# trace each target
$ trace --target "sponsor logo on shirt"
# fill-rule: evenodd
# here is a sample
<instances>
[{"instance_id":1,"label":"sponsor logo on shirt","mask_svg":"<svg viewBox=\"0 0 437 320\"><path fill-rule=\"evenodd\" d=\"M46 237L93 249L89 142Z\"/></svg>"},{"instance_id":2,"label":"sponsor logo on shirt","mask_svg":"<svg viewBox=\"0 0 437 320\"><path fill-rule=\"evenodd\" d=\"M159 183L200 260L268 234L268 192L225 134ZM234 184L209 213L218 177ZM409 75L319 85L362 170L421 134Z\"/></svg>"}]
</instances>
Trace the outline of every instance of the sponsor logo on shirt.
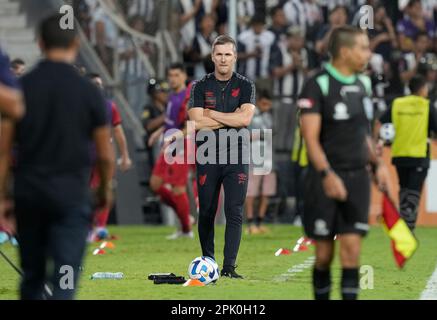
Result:
<instances>
[{"instance_id":1,"label":"sponsor logo on shirt","mask_svg":"<svg viewBox=\"0 0 437 320\"><path fill-rule=\"evenodd\" d=\"M238 178L239 182L237 183L241 184L244 184L247 180L247 175L243 173L239 173L241 174L238 174Z\"/></svg>"},{"instance_id":2,"label":"sponsor logo on shirt","mask_svg":"<svg viewBox=\"0 0 437 320\"><path fill-rule=\"evenodd\" d=\"M205 94L205 106L206 108L215 109L216 107L216 99L213 91L206 91Z\"/></svg>"},{"instance_id":3,"label":"sponsor logo on shirt","mask_svg":"<svg viewBox=\"0 0 437 320\"><path fill-rule=\"evenodd\" d=\"M335 109L333 118L336 120L346 120L350 119L350 116L348 112L348 108L347 105L342 102L340 102L336 104L334 108Z\"/></svg>"},{"instance_id":4,"label":"sponsor logo on shirt","mask_svg":"<svg viewBox=\"0 0 437 320\"><path fill-rule=\"evenodd\" d=\"M203 175L200 175L199 178L199 182L200 186L204 186L206 182L207 176L207 174Z\"/></svg>"},{"instance_id":5,"label":"sponsor logo on shirt","mask_svg":"<svg viewBox=\"0 0 437 320\"><path fill-rule=\"evenodd\" d=\"M306 99L299 99L297 102L297 104L298 108L303 109L309 109L313 107L314 105L314 104L313 100L304 98Z\"/></svg>"},{"instance_id":6,"label":"sponsor logo on shirt","mask_svg":"<svg viewBox=\"0 0 437 320\"><path fill-rule=\"evenodd\" d=\"M231 93L232 97L236 98L237 97L240 95L240 88L235 88L237 89L233 89Z\"/></svg>"}]
</instances>

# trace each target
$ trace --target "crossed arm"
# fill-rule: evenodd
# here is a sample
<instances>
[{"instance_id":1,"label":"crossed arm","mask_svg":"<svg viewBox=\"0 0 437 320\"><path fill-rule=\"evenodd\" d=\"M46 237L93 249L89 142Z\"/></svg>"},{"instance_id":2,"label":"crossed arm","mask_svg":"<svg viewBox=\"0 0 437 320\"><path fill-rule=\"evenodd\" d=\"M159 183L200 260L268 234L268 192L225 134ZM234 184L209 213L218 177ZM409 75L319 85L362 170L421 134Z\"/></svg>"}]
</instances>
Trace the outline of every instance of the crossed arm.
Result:
<instances>
[{"instance_id":1,"label":"crossed arm","mask_svg":"<svg viewBox=\"0 0 437 320\"><path fill-rule=\"evenodd\" d=\"M230 127L237 128L247 127L251 122L255 111L255 105L248 103L244 104L233 113L224 113L208 109L198 108L193 108L189 110L189 116L191 121L195 121L196 130L209 129L218 129L222 128L226 126Z\"/></svg>"}]
</instances>

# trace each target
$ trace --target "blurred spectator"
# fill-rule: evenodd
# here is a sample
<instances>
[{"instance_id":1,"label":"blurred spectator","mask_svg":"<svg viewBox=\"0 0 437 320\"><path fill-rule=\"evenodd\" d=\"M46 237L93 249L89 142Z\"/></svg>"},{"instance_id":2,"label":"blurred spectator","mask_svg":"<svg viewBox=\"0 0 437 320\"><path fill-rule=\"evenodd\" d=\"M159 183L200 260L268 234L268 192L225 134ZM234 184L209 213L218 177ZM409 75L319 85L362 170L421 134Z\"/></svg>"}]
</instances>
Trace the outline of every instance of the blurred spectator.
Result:
<instances>
[{"instance_id":1,"label":"blurred spectator","mask_svg":"<svg viewBox=\"0 0 437 320\"><path fill-rule=\"evenodd\" d=\"M275 127L278 133L275 139L275 147L279 150L288 151L292 149L293 137L293 131L296 119L296 100L302 89L308 69L309 63L308 51L304 47L305 41L302 32L299 27L290 27L288 31L287 41L279 45L277 50L272 52L271 63L271 73L274 80L274 94L278 99L278 104L276 107Z\"/></svg>"},{"instance_id":2,"label":"blurred spectator","mask_svg":"<svg viewBox=\"0 0 437 320\"><path fill-rule=\"evenodd\" d=\"M227 34L228 32L228 25L227 27L228 21L228 0L219 0L218 3L216 11L217 17L217 25L216 29L219 35Z\"/></svg>"},{"instance_id":3,"label":"blurred spectator","mask_svg":"<svg viewBox=\"0 0 437 320\"><path fill-rule=\"evenodd\" d=\"M145 24L149 24L153 22L154 21L154 17L156 10L156 1L154 0L128 0L126 1L127 9L127 18L131 18L135 16L140 16L142 17Z\"/></svg>"},{"instance_id":4,"label":"blurred spectator","mask_svg":"<svg viewBox=\"0 0 437 320\"><path fill-rule=\"evenodd\" d=\"M402 51L406 52L413 51L415 46L414 42L419 32L425 32L430 39L434 39L435 35L435 23L431 20L427 20L424 16L423 8L420 0L410 0L405 8L404 13L404 18L398 22L397 26L397 30L399 39L399 44Z\"/></svg>"},{"instance_id":5,"label":"blurred spectator","mask_svg":"<svg viewBox=\"0 0 437 320\"><path fill-rule=\"evenodd\" d=\"M374 28L368 30L368 34L370 39L370 49L375 53L379 54L383 57L385 61L389 61L391 57L391 53L393 49L398 47L398 45L394 28L391 19L387 16L385 8L383 5L378 5L374 10Z\"/></svg>"},{"instance_id":6,"label":"blurred spectator","mask_svg":"<svg viewBox=\"0 0 437 320\"><path fill-rule=\"evenodd\" d=\"M145 140L145 144L149 154L149 163L152 169L160 151L161 142L159 139L155 142L151 141L149 144L149 139L158 129L164 125L165 119L165 114L170 88L167 82L154 79L150 79L147 90L148 94L151 98L151 103L145 106L142 117L142 122L146 133Z\"/></svg>"},{"instance_id":7,"label":"blurred spectator","mask_svg":"<svg viewBox=\"0 0 437 320\"><path fill-rule=\"evenodd\" d=\"M267 78L269 73L269 63L270 49L274 42L275 36L273 33L265 28L265 19L260 16L254 16L251 21L251 28L245 31L238 36L238 49L239 53L238 56L239 61L238 68L238 72L252 80L256 80L260 78Z\"/></svg>"},{"instance_id":8,"label":"blurred spectator","mask_svg":"<svg viewBox=\"0 0 437 320\"><path fill-rule=\"evenodd\" d=\"M436 21L435 16L436 18L437 8L437 1L435 0L421 0L423 11L424 17L428 20L433 20L435 24Z\"/></svg>"},{"instance_id":9,"label":"blurred spectator","mask_svg":"<svg viewBox=\"0 0 437 320\"><path fill-rule=\"evenodd\" d=\"M192 48L190 57L190 61L195 63L194 72L194 79L201 79L205 74L210 73L214 71L214 65L211 59L211 48L214 41L217 36L217 34L214 29L215 27L215 19L213 15L210 14L203 16L200 27L200 30L197 34L194 40Z\"/></svg>"},{"instance_id":10,"label":"blurred spectator","mask_svg":"<svg viewBox=\"0 0 437 320\"><path fill-rule=\"evenodd\" d=\"M197 30L199 30L200 21L205 14L214 14L217 10L219 4L219 0L179 0L179 6L178 11L180 15L180 20L182 43L182 49L190 49L195 37Z\"/></svg>"},{"instance_id":11,"label":"blurred spectator","mask_svg":"<svg viewBox=\"0 0 437 320\"><path fill-rule=\"evenodd\" d=\"M317 0L303 0L304 10L305 8L306 22L306 39L309 41L308 46L313 49L314 43L317 35L317 31L324 22L323 13L320 7L317 3Z\"/></svg>"},{"instance_id":12,"label":"blurred spectator","mask_svg":"<svg viewBox=\"0 0 437 320\"><path fill-rule=\"evenodd\" d=\"M255 16L256 12L255 4L255 0L238 0L237 7L238 23L239 31L240 33L248 29L252 17Z\"/></svg>"},{"instance_id":13,"label":"blurred spectator","mask_svg":"<svg viewBox=\"0 0 437 320\"><path fill-rule=\"evenodd\" d=\"M326 60L328 59L327 55L328 43L331 33L334 29L338 27L343 26L347 23L348 15L348 11L346 7L342 6L337 6L330 12L328 20L328 24L324 25L319 32L316 38L315 50L321 60Z\"/></svg>"},{"instance_id":14,"label":"blurred spectator","mask_svg":"<svg viewBox=\"0 0 437 320\"><path fill-rule=\"evenodd\" d=\"M118 50L120 63L119 68L120 76L125 88L124 88L127 100L137 116L140 118L143 111L143 107L147 97L144 88L144 86L148 78L148 74L143 62L139 54L141 50L146 54L150 54L151 50L149 45L145 43L141 46L137 48L131 35L126 34L119 39ZM130 19L129 24L131 28L139 32L144 33L144 21L141 16L135 16Z\"/></svg>"},{"instance_id":15,"label":"blurred spectator","mask_svg":"<svg viewBox=\"0 0 437 320\"><path fill-rule=\"evenodd\" d=\"M306 31L307 20L305 8L302 0L288 0L285 4L283 8L287 19L288 25L293 26L299 26L305 33Z\"/></svg>"},{"instance_id":16,"label":"blurred spectator","mask_svg":"<svg viewBox=\"0 0 437 320\"><path fill-rule=\"evenodd\" d=\"M365 0L319 0L318 2L324 13L325 17L329 15L327 14L332 11L335 7L342 6L348 8L351 12L355 12L359 6L363 5L365 2ZM389 0L392 1L394 0Z\"/></svg>"},{"instance_id":17,"label":"blurred spectator","mask_svg":"<svg viewBox=\"0 0 437 320\"><path fill-rule=\"evenodd\" d=\"M181 27L180 34L182 38L181 42L183 50L190 49L195 37L196 33L196 17L201 9L202 7L202 0L179 0L180 25Z\"/></svg>"},{"instance_id":18,"label":"blurred spectator","mask_svg":"<svg viewBox=\"0 0 437 320\"><path fill-rule=\"evenodd\" d=\"M279 44L280 42L285 41L286 36L287 22L287 21L283 8L279 6L277 6L272 8L270 13L272 21L271 27L269 29L275 36L274 44Z\"/></svg>"},{"instance_id":19,"label":"blurred spectator","mask_svg":"<svg viewBox=\"0 0 437 320\"><path fill-rule=\"evenodd\" d=\"M418 72L422 72L427 69L429 64L428 59L434 55L428 52L429 44L429 40L427 32L419 32L416 37L414 44L413 52L404 53L402 58L399 63L399 72L400 78L404 86L404 94L410 94L408 87L409 82Z\"/></svg>"},{"instance_id":20,"label":"blurred spectator","mask_svg":"<svg viewBox=\"0 0 437 320\"><path fill-rule=\"evenodd\" d=\"M19 58L17 58L11 61L11 70L13 73L17 78L22 76L25 73L26 69L26 65L25 61Z\"/></svg>"},{"instance_id":21,"label":"blurred spectator","mask_svg":"<svg viewBox=\"0 0 437 320\"><path fill-rule=\"evenodd\" d=\"M112 74L113 70L114 52L117 45L118 33L118 29L114 22L111 19L105 12L101 6L96 2L95 7L90 5L91 18L90 31L90 40L101 60L103 64L107 67L108 71Z\"/></svg>"},{"instance_id":22,"label":"blurred spectator","mask_svg":"<svg viewBox=\"0 0 437 320\"><path fill-rule=\"evenodd\" d=\"M253 234L266 233L270 231L263 224L264 219L268 208L269 201L269 197L276 195L277 178L274 169L268 175L254 175L254 165L251 165L249 169L249 178L247 194L245 206L248 224L247 234ZM272 99L268 92L262 91L257 100L257 108L249 129L252 133L251 138L252 144L252 148L257 148L254 150L259 150L260 154L266 154L265 149L273 147L267 144L268 140L264 140L264 130L273 130L273 118L271 113L272 103ZM255 201L259 197L258 214L255 221L254 209ZM272 161L273 166L272 158L265 161Z\"/></svg>"},{"instance_id":23,"label":"blurred spectator","mask_svg":"<svg viewBox=\"0 0 437 320\"><path fill-rule=\"evenodd\" d=\"M303 31L298 27L290 27L287 33L287 42L278 44L277 49L271 54L270 61L271 74L272 74L274 81L274 95L282 98L283 103L293 103L299 95L305 81L309 66L308 53L304 46L305 42Z\"/></svg>"},{"instance_id":24,"label":"blurred spectator","mask_svg":"<svg viewBox=\"0 0 437 320\"><path fill-rule=\"evenodd\" d=\"M90 9L89 1L85 0L74 0L73 3L73 9L76 17L81 27L88 38L90 37L90 24L91 20Z\"/></svg>"}]
</instances>

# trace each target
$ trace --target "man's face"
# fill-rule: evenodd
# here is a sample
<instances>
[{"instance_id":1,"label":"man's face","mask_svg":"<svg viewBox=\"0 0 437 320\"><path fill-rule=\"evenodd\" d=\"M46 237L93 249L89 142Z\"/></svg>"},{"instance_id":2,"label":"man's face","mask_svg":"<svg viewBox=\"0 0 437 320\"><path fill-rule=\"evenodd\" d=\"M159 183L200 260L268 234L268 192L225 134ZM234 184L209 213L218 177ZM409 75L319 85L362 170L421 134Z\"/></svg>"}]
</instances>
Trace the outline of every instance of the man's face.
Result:
<instances>
[{"instance_id":1,"label":"man's face","mask_svg":"<svg viewBox=\"0 0 437 320\"><path fill-rule=\"evenodd\" d=\"M289 36L288 40L289 42L289 48L292 50L298 51L304 47L304 40L302 36L296 35L292 35L294 36Z\"/></svg>"},{"instance_id":2,"label":"man's face","mask_svg":"<svg viewBox=\"0 0 437 320\"><path fill-rule=\"evenodd\" d=\"M168 92L163 90L160 90L155 93L155 99L159 101L160 103L165 104L167 103L168 99Z\"/></svg>"},{"instance_id":3,"label":"man's face","mask_svg":"<svg viewBox=\"0 0 437 320\"><path fill-rule=\"evenodd\" d=\"M417 52L423 53L427 51L429 47L429 40L427 36L421 36L417 38L415 47Z\"/></svg>"},{"instance_id":4,"label":"man's face","mask_svg":"<svg viewBox=\"0 0 437 320\"><path fill-rule=\"evenodd\" d=\"M283 27L287 25L287 22L285 14L283 10L278 10L275 14L273 18L275 24L276 24Z\"/></svg>"},{"instance_id":5,"label":"man's face","mask_svg":"<svg viewBox=\"0 0 437 320\"><path fill-rule=\"evenodd\" d=\"M234 45L231 43L227 43L222 45L216 45L212 54L212 60L215 66L215 70L222 75L226 75L232 72L234 68L237 58Z\"/></svg>"},{"instance_id":6,"label":"man's face","mask_svg":"<svg viewBox=\"0 0 437 320\"><path fill-rule=\"evenodd\" d=\"M344 9L340 8L336 9L338 10L333 11L329 17L330 24L333 26L341 26L346 24L347 20L347 14Z\"/></svg>"},{"instance_id":7,"label":"man's face","mask_svg":"<svg viewBox=\"0 0 437 320\"><path fill-rule=\"evenodd\" d=\"M253 24L252 28L255 34L259 35L260 34L264 31L264 24L260 23L256 23L254 24Z\"/></svg>"},{"instance_id":8,"label":"man's face","mask_svg":"<svg viewBox=\"0 0 437 320\"><path fill-rule=\"evenodd\" d=\"M355 37L355 45L350 48L342 48L344 51L344 56L349 65L353 70L355 72L362 72L366 68L371 56L371 51L370 49L368 36L364 34L360 34Z\"/></svg>"},{"instance_id":9,"label":"man's face","mask_svg":"<svg viewBox=\"0 0 437 320\"><path fill-rule=\"evenodd\" d=\"M168 80L170 87L173 91L176 91L183 87L187 79L187 76L185 72L179 69L170 69L168 72Z\"/></svg>"},{"instance_id":10,"label":"man's face","mask_svg":"<svg viewBox=\"0 0 437 320\"><path fill-rule=\"evenodd\" d=\"M19 77L23 75L25 71L25 65L21 64L17 64L12 70L12 71L16 77Z\"/></svg>"},{"instance_id":11,"label":"man's face","mask_svg":"<svg viewBox=\"0 0 437 320\"><path fill-rule=\"evenodd\" d=\"M213 18L209 16L205 16L202 20L201 25L201 31L207 34L211 34L214 30L215 26L215 22Z\"/></svg>"},{"instance_id":12,"label":"man's face","mask_svg":"<svg viewBox=\"0 0 437 320\"><path fill-rule=\"evenodd\" d=\"M386 16L386 12L384 7L379 7L375 13L375 21L382 22L383 20Z\"/></svg>"},{"instance_id":13,"label":"man's face","mask_svg":"<svg viewBox=\"0 0 437 320\"><path fill-rule=\"evenodd\" d=\"M422 6L420 2L416 2L416 3L412 5L409 11L409 15L411 15L413 17L417 18L422 16L423 12Z\"/></svg>"},{"instance_id":14,"label":"man's face","mask_svg":"<svg viewBox=\"0 0 437 320\"><path fill-rule=\"evenodd\" d=\"M272 107L272 102L271 100L264 97L260 99L259 98L257 105L260 111L263 112L268 112Z\"/></svg>"}]
</instances>

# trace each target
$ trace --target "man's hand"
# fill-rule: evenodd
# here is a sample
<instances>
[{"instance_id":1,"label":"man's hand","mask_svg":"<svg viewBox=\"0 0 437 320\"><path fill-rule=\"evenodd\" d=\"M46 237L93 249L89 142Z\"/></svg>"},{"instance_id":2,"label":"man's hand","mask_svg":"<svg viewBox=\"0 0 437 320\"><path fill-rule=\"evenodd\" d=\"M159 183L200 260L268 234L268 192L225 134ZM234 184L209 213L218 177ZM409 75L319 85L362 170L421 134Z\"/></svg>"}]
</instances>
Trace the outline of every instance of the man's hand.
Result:
<instances>
[{"instance_id":1,"label":"man's hand","mask_svg":"<svg viewBox=\"0 0 437 320\"><path fill-rule=\"evenodd\" d=\"M128 157L121 157L118 161L118 165L119 165L122 172L125 172L132 168L132 160Z\"/></svg>"},{"instance_id":2,"label":"man's hand","mask_svg":"<svg viewBox=\"0 0 437 320\"><path fill-rule=\"evenodd\" d=\"M389 188L390 176L389 171L386 165L384 164L380 164L377 168L375 174L375 179L377 184L380 191L389 191L388 188Z\"/></svg>"},{"instance_id":3,"label":"man's hand","mask_svg":"<svg viewBox=\"0 0 437 320\"><path fill-rule=\"evenodd\" d=\"M348 196L347 191L341 178L334 172L330 172L326 177L324 177L322 182L325 193L329 198L343 202L346 201L347 197Z\"/></svg>"},{"instance_id":4,"label":"man's hand","mask_svg":"<svg viewBox=\"0 0 437 320\"><path fill-rule=\"evenodd\" d=\"M16 222L15 217L13 213L13 202L9 200L0 200L0 228L7 233L13 236L16 232Z\"/></svg>"}]
</instances>

